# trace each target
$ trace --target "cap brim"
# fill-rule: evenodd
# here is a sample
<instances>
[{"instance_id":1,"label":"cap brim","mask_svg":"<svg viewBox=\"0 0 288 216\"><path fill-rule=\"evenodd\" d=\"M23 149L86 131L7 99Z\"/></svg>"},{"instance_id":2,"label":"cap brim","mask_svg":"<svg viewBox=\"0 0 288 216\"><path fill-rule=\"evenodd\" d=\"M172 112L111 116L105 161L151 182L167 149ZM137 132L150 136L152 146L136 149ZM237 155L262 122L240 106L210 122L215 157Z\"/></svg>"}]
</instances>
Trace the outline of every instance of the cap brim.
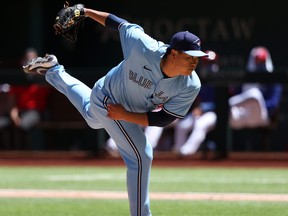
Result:
<instances>
[{"instance_id":1,"label":"cap brim","mask_svg":"<svg viewBox=\"0 0 288 216\"><path fill-rule=\"evenodd\" d=\"M200 50L191 50L187 51L182 51L189 55L195 57L208 57L208 54Z\"/></svg>"}]
</instances>

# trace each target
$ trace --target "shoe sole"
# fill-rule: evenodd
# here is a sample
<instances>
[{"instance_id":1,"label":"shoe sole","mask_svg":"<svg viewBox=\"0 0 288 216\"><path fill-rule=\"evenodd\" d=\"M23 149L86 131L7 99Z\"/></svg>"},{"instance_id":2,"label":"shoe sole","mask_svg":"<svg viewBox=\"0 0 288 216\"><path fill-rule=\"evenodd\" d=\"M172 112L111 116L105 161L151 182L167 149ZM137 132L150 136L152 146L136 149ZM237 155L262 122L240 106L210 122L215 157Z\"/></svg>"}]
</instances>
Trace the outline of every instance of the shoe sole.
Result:
<instances>
[{"instance_id":1,"label":"shoe sole","mask_svg":"<svg viewBox=\"0 0 288 216\"><path fill-rule=\"evenodd\" d=\"M44 75L47 71L48 70L53 67L59 64L58 63L56 56L51 56L46 59L44 58L47 57L47 53L46 55L43 59L47 60L44 62L38 63L39 66L34 66L38 64L35 64L35 63L31 65L29 64L25 66L23 66L23 69L25 73L35 74L39 74Z\"/></svg>"}]
</instances>

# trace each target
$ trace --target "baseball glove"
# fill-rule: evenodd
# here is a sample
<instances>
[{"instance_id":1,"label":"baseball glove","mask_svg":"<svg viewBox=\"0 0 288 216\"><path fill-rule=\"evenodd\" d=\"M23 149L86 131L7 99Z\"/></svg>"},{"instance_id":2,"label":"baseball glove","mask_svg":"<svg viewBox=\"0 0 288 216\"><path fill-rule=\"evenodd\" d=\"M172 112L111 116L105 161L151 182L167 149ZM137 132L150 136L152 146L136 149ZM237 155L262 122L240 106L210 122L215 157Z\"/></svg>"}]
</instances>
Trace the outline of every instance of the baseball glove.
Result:
<instances>
[{"instance_id":1,"label":"baseball glove","mask_svg":"<svg viewBox=\"0 0 288 216\"><path fill-rule=\"evenodd\" d=\"M65 38L73 42L75 42L77 39L79 27L83 22L85 18L84 11L84 5L82 4L77 4L69 7L69 3L67 1L64 5L64 8L59 11L56 17L54 27L56 36L57 35L61 35Z\"/></svg>"}]
</instances>

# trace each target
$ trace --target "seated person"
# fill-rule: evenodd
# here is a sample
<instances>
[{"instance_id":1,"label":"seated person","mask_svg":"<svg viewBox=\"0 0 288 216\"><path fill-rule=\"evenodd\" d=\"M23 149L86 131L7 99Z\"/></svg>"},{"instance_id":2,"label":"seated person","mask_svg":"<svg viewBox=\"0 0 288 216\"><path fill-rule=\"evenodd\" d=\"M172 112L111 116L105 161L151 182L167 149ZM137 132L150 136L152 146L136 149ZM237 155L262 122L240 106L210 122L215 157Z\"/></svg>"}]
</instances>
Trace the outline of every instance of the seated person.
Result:
<instances>
[{"instance_id":1,"label":"seated person","mask_svg":"<svg viewBox=\"0 0 288 216\"><path fill-rule=\"evenodd\" d=\"M255 83L246 83L242 85L240 91L236 89L236 94L229 99L230 111L229 122L230 126L234 129L248 128L265 127L269 125L273 120L276 116L279 106L281 100L282 92L282 85L278 83L265 84ZM273 73L273 65L271 57L269 52L267 48L263 47L256 47L251 50L247 65L247 72L263 72Z\"/></svg>"}]
</instances>

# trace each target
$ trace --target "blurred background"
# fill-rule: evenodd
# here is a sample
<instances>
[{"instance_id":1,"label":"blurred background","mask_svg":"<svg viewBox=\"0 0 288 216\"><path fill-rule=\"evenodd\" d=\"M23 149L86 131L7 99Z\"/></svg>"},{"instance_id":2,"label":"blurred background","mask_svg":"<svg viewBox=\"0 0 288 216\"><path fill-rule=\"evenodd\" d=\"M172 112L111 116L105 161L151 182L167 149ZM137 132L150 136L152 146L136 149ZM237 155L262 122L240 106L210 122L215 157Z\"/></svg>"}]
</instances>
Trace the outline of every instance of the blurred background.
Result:
<instances>
[{"instance_id":1,"label":"blurred background","mask_svg":"<svg viewBox=\"0 0 288 216\"><path fill-rule=\"evenodd\" d=\"M128 20L140 24L153 37L167 43L175 32L182 30L188 30L198 35L202 40L202 49L216 51L218 58L219 72L215 74L199 74L204 84L214 86L217 90L217 110L218 122L216 126L216 145L208 145L199 149L202 158L203 152L212 151L217 152L218 157L226 157L232 152L279 152L288 154L288 137L287 133L288 119L287 106L288 90L287 85L288 65L286 52L288 35L287 26L288 13L281 1L266 2L252 1L203 1L189 2L182 0L176 1L154 1L150 0L142 1L83 1L79 2L70 1L70 5L81 3L88 7L110 12ZM28 48L35 48L41 57L46 53L55 54L61 64L65 65L67 71L91 87L97 79L106 74L107 70L122 60L122 52L118 34L102 27L91 20L86 19L82 28L79 29L78 40L74 43L54 34L53 24L57 12L63 7L64 1L38 0L29 0L16 3L11 1L5 1L5 8L1 14L1 24L0 83L1 87L0 108L0 114L7 117L11 115L11 110L15 102L10 93L11 86L27 86L33 84L48 85L42 78L27 77L22 70L23 58ZM0 129L0 149L4 151L16 150L27 151L67 151L82 150L98 155L106 152L105 142L109 138L104 130L93 130L88 127L76 110L65 97L54 90L50 89L44 110L41 110L41 120L30 129L18 127L14 124L5 124L5 118L0 119L0 127L2 120L3 125ZM283 87L276 123L263 128L249 129L249 134L245 129L237 130L231 128L228 123L228 115L229 111L228 102L231 87L241 86L244 82L263 83L281 83ZM270 52L274 67L273 73L259 73L247 74L246 66L251 48L264 45ZM173 129L166 129L163 134L155 151L160 152L166 152L171 150ZM249 141L242 140L243 136L253 139Z\"/></svg>"}]
</instances>

